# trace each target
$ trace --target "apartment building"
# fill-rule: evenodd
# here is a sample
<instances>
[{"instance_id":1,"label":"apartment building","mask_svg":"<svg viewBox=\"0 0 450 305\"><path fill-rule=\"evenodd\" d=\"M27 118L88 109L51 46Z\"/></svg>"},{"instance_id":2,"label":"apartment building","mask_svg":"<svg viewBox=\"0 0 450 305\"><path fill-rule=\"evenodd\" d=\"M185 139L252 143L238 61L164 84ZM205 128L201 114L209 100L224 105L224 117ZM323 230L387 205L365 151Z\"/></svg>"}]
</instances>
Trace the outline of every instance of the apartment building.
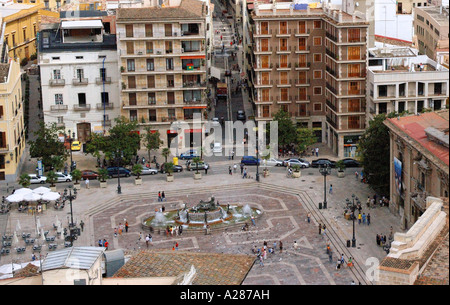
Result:
<instances>
[{"instance_id":1,"label":"apartment building","mask_svg":"<svg viewBox=\"0 0 450 305\"><path fill-rule=\"evenodd\" d=\"M40 71L44 119L45 123L56 123L67 131L75 132L75 137L84 144L89 138L91 133L106 133L109 128L114 125L114 119L120 115L118 60L117 53L116 36L114 32L104 30L106 23L102 22L102 17L77 20L63 20L59 23L49 24L40 32L38 64L39 63ZM108 25L108 29L115 28Z\"/></svg>"},{"instance_id":2,"label":"apartment building","mask_svg":"<svg viewBox=\"0 0 450 305\"><path fill-rule=\"evenodd\" d=\"M23 163L25 144L25 138L22 93L20 65L18 61L6 58L0 64L0 183L5 182L9 183L16 181Z\"/></svg>"},{"instance_id":3,"label":"apartment building","mask_svg":"<svg viewBox=\"0 0 450 305\"><path fill-rule=\"evenodd\" d=\"M448 107L449 87L449 69L432 60L425 55L418 55L416 49L405 47L391 48L379 48L369 49L369 56L367 80L367 121L369 121L376 115L383 113L387 114L393 112L401 113L406 111L410 113L417 114L427 110L437 111Z\"/></svg>"},{"instance_id":4,"label":"apartment building","mask_svg":"<svg viewBox=\"0 0 450 305\"><path fill-rule=\"evenodd\" d=\"M176 121L183 121L192 125L194 115L199 114L203 123L206 116L207 103L205 91L207 87L207 50L211 41L207 39L208 31L213 30L207 20L208 13L208 3L195 0L173 0L165 2L163 6L158 5L117 9L117 38L121 83L120 91L121 107L121 115L133 121L138 121L140 133L149 125L152 131L159 131L163 145L169 145L172 139L178 135L179 129L171 129L171 124ZM193 138L194 133L200 134L202 129L192 128L184 131L191 134L185 137L186 141ZM186 146L200 145L191 141Z\"/></svg>"},{"instance_id":5,"label":"apartment building","mask_svg":"<svg viewBox=\"0 0 450 305\"><path fill-rule=\"evenodd\" d=\"M400 216L402 227L406 229L412 226L427 209L426 199L428 196L435 197L448 197L449 181L449 110L439 111L388 119L384 122L390 132L390 196L391 200L389 207L392 213Z\"/></svg>"},{"instance_id":6,"label":"apartment building","mask_svg":"<svg viewBox=\"0 0 450 305\"><path fill-rule=\"evenodd\" d=\"M449 7L438 6L440 7L435 6L431 7L423 7L415 9L414 18L414 24L415 36L420 54L424 54L435 61L439 59L439 54L446 53L447 55L447 66L448 64L449 40ZM444 62L440 60L441 63Z\"/></svg>"},{"instance_id":7,"label":"apartment building","mask_svg":"<svg viewBox=\"0 0 450 305\"><path fill-rule=\"evenodd\" d=\"M253 75L254 101L256 108L255 120L260 121L270 121L275 113L282 109L288 113L298 126L308 127L314 130L319 141L326 142L338 156L353 157L356 151L357 139L365 129L365 79L367 32L368 25L363 15L355 11L351 16L335 6L327 4L321 5L295 4L291 2L281 2L265 4L255 2L251 17L254 24L254 32L252 33L255 58L252 69Z\"/></svg>"}]
</instances>

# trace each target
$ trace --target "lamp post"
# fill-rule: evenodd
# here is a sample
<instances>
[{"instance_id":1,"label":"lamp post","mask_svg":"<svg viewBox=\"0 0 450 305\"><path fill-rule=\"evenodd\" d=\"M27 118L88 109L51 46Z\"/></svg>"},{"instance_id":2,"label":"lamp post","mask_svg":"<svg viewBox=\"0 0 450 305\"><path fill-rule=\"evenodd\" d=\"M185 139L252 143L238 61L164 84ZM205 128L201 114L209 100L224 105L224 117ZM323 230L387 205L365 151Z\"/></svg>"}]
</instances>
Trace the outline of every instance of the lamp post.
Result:
<instances>
[{"instance_id":1,"label":"lamp post","mask_svg":"<svg viewBox=\"0 0 450 305\"><path fill-rule=\"evenodd\" d=\"M117 193L119 194L123 193L121 192L120 177L120 161L123 157L123 151L118 151L115 153L113 153L113 158L116 162L117 168L118 184L117 189Z\"/></svg>"},{"instance_id":2,"label":"lamp post","mask_svg":"<svg viewBox=\"0 0 450 305\"><path fill-rule=\"evenodd\" d=\"M353 193L352 195L352 212L353 230L352 247L356 247L355 229L355 209L356 211L355 202L355 198L358 203L359 201L358 197L356 197ZM346 200L348 204L349 202L348 197Z\"/></svg>"},{"instance_id":3,"label":"lamp post","mask_svg":"<svg viewBox=\"0 0 450 305\"><path fill-rule=\"evenodd\" d=\"M326 209L327 209L327 203L326 194L327 190L326 181L326 177L331 174L331 169L328 163L326 166L327 167L319 166L319 171L324 177L324 197L323 208Z\"/></svg>"},{"instance_id":4,"label":"lamp post","mask_svg":"<svg viewBox=\"0 0 450 305\"><path fill-rule=\"evenodd\" d=\"M70 142L70 148L69 146L71 160L70 169L71 174L73 170L73 163L72 148L72 144L74 140L75 136L75 132L72 133L72 138L71 136L71 132L72 131L68 130L69 135L68 136L69 144Z\"/></svg>"},{"instance_id":5,"label":"lamp post","mask_svg":"<svg viewBox=\"0 0 450 305\"><path fill-rule=\"evenodd\" d=\"M75 224L73 220L73 216L72 201L76 199L77 191L77 189L72 186L74 185L70 185L69 184L68 189L64 189L64 197L66 197L66 199L69 199L70 207L70 209L71 221L69 225L70 237L71 246L73 246L73 243L74 237L76 234L74 228L75 230ZM72 188L73 188L73 195L72 192ZM67 195L68 191L70 193Z\"/></svg>"}]
</instances>

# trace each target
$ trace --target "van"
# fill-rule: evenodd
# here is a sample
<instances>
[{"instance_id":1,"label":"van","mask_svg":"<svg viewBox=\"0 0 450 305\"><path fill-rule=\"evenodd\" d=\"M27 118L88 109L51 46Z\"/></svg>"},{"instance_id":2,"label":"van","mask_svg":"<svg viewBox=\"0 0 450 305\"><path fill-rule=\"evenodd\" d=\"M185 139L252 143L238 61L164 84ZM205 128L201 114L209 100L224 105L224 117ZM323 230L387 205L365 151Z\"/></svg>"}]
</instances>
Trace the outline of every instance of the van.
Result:
<instances>
[{"instance_id":1,"label":"van","mask_svg":"<svg viewBox=\"0 0 450 305\"><path fill-rule=\"evenodd\" d=\"M251 156L243 156L241 160L241 164L248 165L259 165L261 160L256 158L257 157Z\"/></svg>"}]
</instances>

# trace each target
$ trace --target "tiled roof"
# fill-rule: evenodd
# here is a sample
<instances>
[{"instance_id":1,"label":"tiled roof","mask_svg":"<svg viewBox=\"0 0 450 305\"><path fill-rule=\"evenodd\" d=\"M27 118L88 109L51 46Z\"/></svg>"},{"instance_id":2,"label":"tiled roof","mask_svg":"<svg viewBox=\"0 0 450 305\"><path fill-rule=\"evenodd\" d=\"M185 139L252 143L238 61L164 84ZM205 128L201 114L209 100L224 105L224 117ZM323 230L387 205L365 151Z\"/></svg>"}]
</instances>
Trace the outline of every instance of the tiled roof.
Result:
<instances>
[{"instance_id":1,"label":"tiled roof","mask_svg":"<svg viewBox=\"0 0 450 305\"><path fill-rule=\"evenodd\" d=\"M410 269L414 263L416 261L412 260L400 259L397 258L385 257L380 264L380 267L397 269L406 271Z\"/></svg>"},{"instance_id":2,"label":"tiled roof","mask_svg":"<svg viewBox=\"0 0 450 305\"><path fill-rule=\"evenodd\" d=\"M130 20L149 20L154 19L159 20L163 19L194 18L201 18L205 16L204 3L200 1L196 0L182 0L179 7L155 7L133 8L121 8L117 10L117 21Z\"/></svg>"},{"instance_id":3,"label":"tiled roof","mask_svg":"<svg viewBox=\"0 0 450 305\"><path fill-rule=\"evenodd\" d=\"M142 251L135 255L120 269L115 273L114 277L134 278L139 277L177 277L189 271L192 265L196 268L196 276L192 284L197 285L240 285L243 281L250 270L254 262L254 257L246 255L211 253L196 253L176 250L172 251L163 250L165 251L150 250L148 251Z\"/></svg>"},{"instance_id":4,"label":"tiled roof","mask_svg":"<svg viewBox=\"0 0 450 305\"><path fill-rule=\"evenodd\" d=\"M29 277L37 275L39 270L39 267L34 265L30 263L30 264L21 269L16 272L15 272L14 276L15 278L24 277Z\"/></svg>"}]
</instances>

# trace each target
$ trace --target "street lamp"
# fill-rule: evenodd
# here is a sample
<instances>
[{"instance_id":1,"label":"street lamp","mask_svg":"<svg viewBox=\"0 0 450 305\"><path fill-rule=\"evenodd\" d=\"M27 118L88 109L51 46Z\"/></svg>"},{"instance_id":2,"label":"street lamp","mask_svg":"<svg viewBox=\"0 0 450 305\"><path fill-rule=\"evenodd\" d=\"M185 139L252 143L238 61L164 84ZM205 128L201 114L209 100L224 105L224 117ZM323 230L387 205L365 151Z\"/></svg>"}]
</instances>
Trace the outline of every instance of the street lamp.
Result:
<instances>
[{"instance_id":1,"label":"street lamp","mask_svg":"<svg viewBox=\"0 0 450 305\"><path fill-rule=\"evenodd\" d=\"M360 203L359 199L353 193L352 196L352 204L351 208L352 212L353 230L352 247L356 247L355 229L355 212L356 208L355 204L355 200L358 202L356 203ZM346 202L348 206L350 203L350 201L347 197Z\"/></svg>"},{"instance_id":2,"label":"street lamp","mask_svg":"<svg viewBox=\"0 0 450 305\"><path fill-rule=\"evenodd\" d=\"M72 187L74 185L70 185L69 184L68 189L64 189L64 197L67 199L69 199L70 207L71 221L69 225L70 237L71 246L73 246L73 243L74 237L76 234L75 230L76 228L75 224L73 220L73 216L72 201L76 199L77 191L77 189ZM73 188L73 195L72 192L72 188ZM68 191L69 193L67 196Z\"/></svg>"},{"instance_id":3,"label":"street lamp","mask_svg":"<svg viewBox=\"0 0 450 305\"><path fill-rule=\"evenodd\" d=\"M328 163L326 166L327 167L319 166L319 171L324 177L324 197L323 208L326 209L327 209L327 203L326 194L327 190L326 181L326 177L331 174L331 169Z\"/></svg>"},{"instance_id":4,"label":"street lamp","mask_svg":"<svg viewBox=\"0 0 450 305\"><path fill-rule=\"evenodd\" d=\"M72 131L68 130L68 138L70 145L69 149L70 151L71 162L70 167L70 172L72 173L73 169L73 165L72 148L72 143L74 140L75 136L75 132L72 133L72 138L71 136L71 132Z\"/></svg>"},{"instance_id":5,"label":"street lamp","mask_svg":"<svg viewBox=\"0 0 450 305\"><path fill-rule=\"evenodd\" d=\"M120 177L120 161L123 157L123 151L119 151L119 150L115 153L113 153L113 159L115 160L117 167L118 184L117 189L117 193L119 194L123 193L121 192Z\"/></svg>"}]
</instances>

